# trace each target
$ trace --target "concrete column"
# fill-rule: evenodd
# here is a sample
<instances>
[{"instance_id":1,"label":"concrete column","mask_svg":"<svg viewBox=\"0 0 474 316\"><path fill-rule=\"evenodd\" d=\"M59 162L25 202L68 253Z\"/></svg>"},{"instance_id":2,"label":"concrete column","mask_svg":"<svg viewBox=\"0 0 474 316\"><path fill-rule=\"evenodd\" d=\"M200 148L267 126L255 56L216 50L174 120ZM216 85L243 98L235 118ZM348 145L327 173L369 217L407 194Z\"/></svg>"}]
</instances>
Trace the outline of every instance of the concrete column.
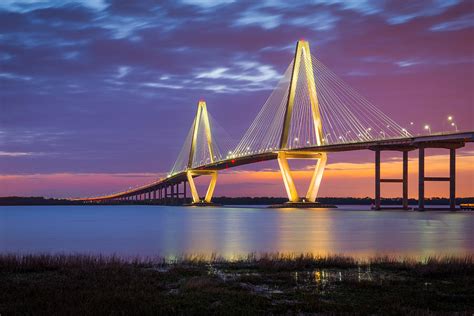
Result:
<instances>
[{"instance_id":1,"label":"concrete column","mask_svg":"<svg viewBox=\"0 0 474 316\"><path fill-rule=\"evenodd\" d=\"M183 204L185 204L187 200L187 193L186 189L187 191L186 185L187 187L186 181L183 181Z\"/></svg>"},{"instance_id":2,"label":"concrete column","mask_svg":"<svg viewBox=\"0 0 474 316\"><path fill-rule=\"evenodd\" d=\"M455 168L456 160L456 151L453 147L450 150L450 208L451 210L455 210L456 206L455 197L455 192L456 180L455 182L456 174Z\"/></svg>"},{"instance_id":3,"label":"concrete column","mask_svg":"<svg viewBox=\"0 0 474 316\"><path fill-rule=\"evenodd\" d=\"M375 209L378 210L381 208L381 200L380 181L381 176L380 171L380 150L376 150L375 153Z\"/></svg>"},{"instance_id":4,"label":"concrete column","mask_svg":"<svg viewBox=\"0 0 474 316\"><path fill-rule=\"evenodd\" d=\"M179 204L180 199L179 196L179 183L176 183L176 204Z\"/></svg>"},{"instance_id":5,"label":"concrete column","mask_svg":"<svg viewBox=\"0 0 474 316\"><path fill-rule=\"evenodd\" d=\"M425 158L425 150L422 146L419 149L419 172L418 170L419 175L419 179L418 198L418 209L420 210L424 210L425 206L424 195L424 184L425 170L424 166Z\"/></svg>"},{"instance_id":6,"label":"concrete column","mask_svg":"<svg viewBox=\"0 0 474 316\"><path fill-rule=\"evenodd\" d=\"M171 204L173 204L174 206L175 200L175 188L174 184L171 184Z\"/></svg>"},{"instance_id":7,"label":"concrete column","mask_svg":"<svg viewBox=\"0 0 474 316\"><path fill-rule=\"evenodd\" d=\"M403 207L404 209L408 209L408 151L403 151L403 202L402 200Z\"/></svg>"}]
</instances>

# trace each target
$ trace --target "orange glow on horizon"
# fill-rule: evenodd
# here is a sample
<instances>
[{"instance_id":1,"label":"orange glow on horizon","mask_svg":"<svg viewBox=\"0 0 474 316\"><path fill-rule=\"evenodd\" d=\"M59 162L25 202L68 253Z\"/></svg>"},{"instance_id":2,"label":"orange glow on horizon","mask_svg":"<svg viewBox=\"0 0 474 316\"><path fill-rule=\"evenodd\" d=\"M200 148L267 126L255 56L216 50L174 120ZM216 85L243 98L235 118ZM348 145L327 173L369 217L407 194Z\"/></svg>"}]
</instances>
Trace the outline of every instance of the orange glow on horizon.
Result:
<instances>
[{"instance_id":1,"label":"orange glow on horizon","mask_svg":"<svg viewBox=\"0 0 474 316\"><path fill-rule=\"evenodd\" d=\"M155 181L163 175L150 173L122 174L94 173L86 174L57 173L53 174L0 175L0 196L36 196L59 197L81 197L94 196L126 190L132 187L144 185ZM327 165L321 186L319 196L346 197L373 197L374 191L374 162L349 163L345 162L338 162ZM218 177L215 196L272 196L285 197L286 195L280 172L275 162L275 168L256 171L230 169L221 171ZM457 178L456 197L463 197L474 196L474 155L470 153L465 155L459 155L456 162ZM426 176L448 176L449 155L431 155L426 158ZM402 165L400 160L389 160L381 164L382 178L401 178ZM417 157L409 160L409 197L417 198ZM448 183L426 183L426 197L448 197ZM293 172L294 178L300 193L304 191L310 178L312 165ZM382 197L401 197L401 184L384 183L382 187ZM204 185L208 182L197 178L198 189L202 192L201 184Z\"/></svg>"}]
</instances>

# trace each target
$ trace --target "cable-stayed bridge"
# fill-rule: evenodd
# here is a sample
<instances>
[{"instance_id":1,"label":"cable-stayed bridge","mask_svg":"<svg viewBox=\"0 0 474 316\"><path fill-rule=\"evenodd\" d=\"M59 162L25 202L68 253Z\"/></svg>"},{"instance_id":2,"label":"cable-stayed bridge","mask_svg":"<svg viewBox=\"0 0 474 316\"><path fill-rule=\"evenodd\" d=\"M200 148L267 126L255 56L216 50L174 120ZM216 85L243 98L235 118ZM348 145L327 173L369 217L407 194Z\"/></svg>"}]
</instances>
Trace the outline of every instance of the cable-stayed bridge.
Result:
<instances>
[{"instance_id":1,"label":"cable-stayed bridge","mask_svg":"<svg viewBox=\"0 0 474 316\"><path fill-rule=\"evenodd\" d=\"M176 204L179 200L185 201L188 182L194 205L207 205L211 202L219 170L275 159L278 161L290 206L314 206L329 152L361 150L371 150L375 152L375 208L380 210L381 182L398 182L402 183L403 208L408 208L408 151L419 150L419 209L424 209L424 185L426 181L446 181L450 183L450 208L455 209L455 154L457 149L474 140L474 131L450 133L415 137L405 128L398 124L347 84L310 53L309 42L302 40L297 42L294 58L240 141L235 144L208 112L205 100L199 100L196 115L177 159L167 177L143 186L108 195L77 199L83 201L100 202L112 200L154 200L167 204ZM444 148L450 150L450 177L425 177L424 169L425 148ZM303 198L297 190L287 161L291 159L311 159L316 161L311 180L307 191ZM380 151L400 151L403 157L403 179L380 179ZM211 181L203 199L199 194L193 179L199 176L211 176Z\"/></svg>"}]
</instances>

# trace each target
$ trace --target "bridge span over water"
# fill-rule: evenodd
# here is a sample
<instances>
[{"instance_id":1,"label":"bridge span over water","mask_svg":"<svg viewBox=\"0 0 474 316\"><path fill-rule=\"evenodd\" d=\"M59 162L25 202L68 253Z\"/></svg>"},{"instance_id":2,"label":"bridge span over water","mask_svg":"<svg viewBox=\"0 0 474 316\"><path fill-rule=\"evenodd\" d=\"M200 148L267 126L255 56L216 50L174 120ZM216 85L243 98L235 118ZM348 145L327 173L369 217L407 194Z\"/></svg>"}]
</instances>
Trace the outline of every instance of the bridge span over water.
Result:
<instances>
[{"instance_id":1,"label":"bridge span over water","mask_svg":"<svg viewBox=\"0 0 474 316\"><path fill-rule=\"evenodd\" d=\"M187 186L189 185L193 203L197 205L204 205L211 202L219 170L271 160L278 160L289 203L314 205L325 167L328 153L362 150L370 150L375 152L375 209L381 209L381 182L402 183L402 208L408 209L408 153L415 150L419 153L418 174L419 210L425 209L424 198L425 181L449 181L450 210L455 208L456 175L455 170L456 150L474 141L474 131L455 132L413 136L408 129L399 125L339 78L310 53L308 41L301 40L297 43L295 57L247 131L237 144L215 135L219 125L211 117L203 100L199 101L196 116L176 162L167 177L142 186L107 195L76 199L81 201L102 202L113 200L153 200L165 204L176 204L187 200ZM429 148L442 148L450 151L449 177L425 177L425 150ZM289 159L311 159L316 161L308 190L303 199L297 191L288 162ZM403 159L402 179L381 179L380 156L382 151L400 151ZM204 199L200 197L193 179L199 176L210 176L211 180Z\"/></svg>"}]
</instances>

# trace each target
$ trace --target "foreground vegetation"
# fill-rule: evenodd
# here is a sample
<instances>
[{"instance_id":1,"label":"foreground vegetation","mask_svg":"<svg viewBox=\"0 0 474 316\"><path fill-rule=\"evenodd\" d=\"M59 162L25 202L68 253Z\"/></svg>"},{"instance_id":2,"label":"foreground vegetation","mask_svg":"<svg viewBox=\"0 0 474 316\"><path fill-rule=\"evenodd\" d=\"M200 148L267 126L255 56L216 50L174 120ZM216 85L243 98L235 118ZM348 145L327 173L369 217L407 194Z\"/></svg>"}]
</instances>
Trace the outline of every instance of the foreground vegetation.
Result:
<instances>
[{"instance_id":1,"label":"foreground vegetation","mask_svg":"<svg viewBox=\"0 0 474 316\"><path fill-rule=\"evenodd\" d=\"M310 255L251 255L230 261L214 256L210 258L188 256L173 260L157 259L138 259L128 260L117 257L67 255L0 255L0 315L25 314L252 314L293 313L420 314L460 312L470 314L474 313L474 256L459 257L428 258L423 262L385 257L359 262L352 258L339 256L321 257Z\"/></svg>"}]
</instances>

